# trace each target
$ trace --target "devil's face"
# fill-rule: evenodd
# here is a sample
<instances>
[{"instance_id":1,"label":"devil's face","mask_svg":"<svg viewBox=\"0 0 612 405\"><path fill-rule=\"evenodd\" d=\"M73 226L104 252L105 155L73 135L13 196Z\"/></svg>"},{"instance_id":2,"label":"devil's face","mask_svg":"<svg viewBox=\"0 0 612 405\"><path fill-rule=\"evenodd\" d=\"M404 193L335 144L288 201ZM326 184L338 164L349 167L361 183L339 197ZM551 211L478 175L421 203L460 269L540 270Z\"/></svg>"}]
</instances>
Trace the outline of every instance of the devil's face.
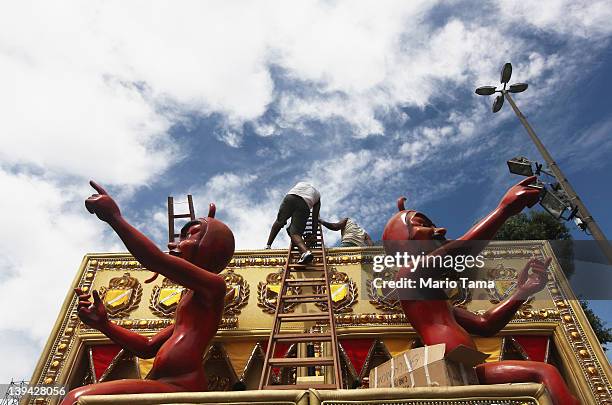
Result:
<instances>
[{"instance_id":1,"label":"devil's face","mask_svg":"<svg viewBox=\"0 0 612 405\"><path fill-rule=\"evenodd\" d=\"M169 253L174 256L180 257L192 263L196 264L200 244L205 234L208 227L207 221L199 219L197 220L188 222L181 230L180 234L180 238L178 242L170 242L168 245Z\"/></svg>"},{"instance_id":2,"label":"devil's face","mask_svg":"<svg viewBox=\"0 0 612 405\"><path fill-rule=\"evenodd\" d=\"M392 254L396 252L407 252L413 254L427 253L432 251L441 245L445 240L446 229L437 227L427 216L420 212L412 210L407 210L403 209L403 202L397 204L401 212L396 213L388 222L383 233L383 238L385 249L388 254Z\"/></svg>"},{"instance_id":3,"label":"devil's face","mask_svg":"<svg viewBox=\"0 0 612 405\"><path fill-rule=\"evenodd\" d=\"M409 240L445 240L446 228L437 228L428 217L417 211L406 211L404 216L403 220L408 230Z\"/></svg>"},{"instance_id":4,"label":"devil's face","mask_svg":"<svg viewBox=\"0 0 612 405\"><path fill-rule=\"evenodd\" d=\"M213 218L207 217L188 222L181 230L180 234L180 238L178 242L169 243L170 254L184 259L203 269L216 273L221 272L226 266L232 258L234 251L234 238L230 229L223 223Z\"/></svg>"}]
</instances>

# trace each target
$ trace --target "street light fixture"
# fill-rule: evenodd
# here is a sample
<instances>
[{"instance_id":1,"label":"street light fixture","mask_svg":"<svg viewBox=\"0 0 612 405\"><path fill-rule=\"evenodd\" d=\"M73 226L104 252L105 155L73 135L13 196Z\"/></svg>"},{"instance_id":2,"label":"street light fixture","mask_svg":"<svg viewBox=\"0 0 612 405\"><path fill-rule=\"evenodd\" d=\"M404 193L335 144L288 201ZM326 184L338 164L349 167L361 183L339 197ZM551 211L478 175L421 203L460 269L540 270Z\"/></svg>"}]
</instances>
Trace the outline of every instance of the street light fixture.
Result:
<instances>
[{"instance_id":1,"label":"street light fixture","mask_svg":"<svg viewBox=\"0 0 612 405\"><path fill-rule=\"evenodd\" d=\"M492 95L496 93L501 93L495 99L491 109L493 113L500 111L504 103L504 96L510 93L519 93L525 91L528 87L528 83L516 83L508 86L512 73L512 67L511 63L505 63L502 69L500 77L500 83L503 85L501 89L498 89L494 86L484 86L478 87L475 91L476 94L484 96Z\"/></svg>"},{"instance_id":2,"label":"street light fixture","mask_svg":"<svg viewBox=\"0 0 612 405\"><path fill-rule=\"evenodd\" d=\"M528 88L528 84L526 83L518 83L510 85L508 91L511 93L519 93L524 91Z\"/></svg>"},{"instance_id":3,"label":"street light fixture","mask_svg":"<svg viewBox=\"0 0 612 405\"><path fill-rule=\"evenodd\" d=\"M502 107L504 102L504 98L502 95L498 95L500 96L497 96L493 104L492 108L492 112L494 113L498 112Z\"/></svg>"},{"instance_id":4,"label":"street light fixture","mask_svg":"<svg viewBox=\"0 0 612 405\"><path fill-rule=\"evenodd\" d=\"M512 73L512 67L511 63L505 63L502 69L500 78L500 82L505 85L508 83L511 77Z\"/></svg>"},{"instance_id":5,"label":"street light fixture","mask_svg":"<svg viewBox=\"0 0 612 405\"><path fill-rule=\"evenodd\" d=\"M513 100L509 93L519 93L525 91L529 85L525 83L516 83L508 86L512 73L512 67L511 63L505 63L502 69L500 79L502 86L499 90L493 86L483 86L476 89L476 94L489 96L500 92L493 103L492 110L495 114L502 109L505 98L507 100L545 161L552 174L556 179L559 190L554 190L553 196L546 197L547 192L541 199L547 199L546 203L557 218L563 218L563 212L554 209L556 202L557 193L562 193L563 197L573 208L569 218L579 218L579 227L584 230L588 229L608 260L612 265L612 247L605 235L554 160ZM542 165L536 165L536 174L540 174ZM508 161L509 168L512 170L510 161ZM517 164L520 162L512 162Z\"/></svg>"},{"instance_id":6,"label":"street light fixture","mask_svg":"<svg viewBox=\"0 0 612 405\"><path fill-rule=\"evenodd\" d=\"M583 222L578 215L578 211L577 207L572 205L568 197L565 192L560 186L558 182L552 184L543 182L539 179L534 183L528 186L541 190L540 205L552 216L556 219L568 221L573 220L580 229L584 231ZM527 177L535 175L539 177L542 173L554 178L553 174L543 169L543 165L537 162L533 162L525 157L516 157L507 161L508 166L510 173ZM532 170L535 165L536 171Z\"/></svg>"},{"instance_id":7,"label":"street light fixture","mask_svg":"<svg viewBox=\"0 0 612 405\"><path fill-rule=\"evenodd\" d=\"M494 86L483 86L476 89L476 94L481 95L491 95L495 93L496 91L496 87Z\"/></svg>"},{"instance_id":8,"label":"street light fixture","mask_svg":"<svg viewBox=\"0 0 612 405\"><path fill-rule=\"evenodd\" d=\"M569 210L571 210L571 207L567 205L563 198L553 191L548 189L545 189L544 193L539 204L552 216L559 221L560 219L567 220L572 219L563 215Z\"/></svg>"},{"instance_id":9,"label":"street light fixture","mask_svg":"<svg viewBox=\"0 0 612 405\"><path fill-rule=\"evenodd\" d=\"M509 169L511 173L527 177L535 175L534 174L531 161L524 157L515 157L515 158L508 160L507 163Z\"/></svg>"}]
</instances>

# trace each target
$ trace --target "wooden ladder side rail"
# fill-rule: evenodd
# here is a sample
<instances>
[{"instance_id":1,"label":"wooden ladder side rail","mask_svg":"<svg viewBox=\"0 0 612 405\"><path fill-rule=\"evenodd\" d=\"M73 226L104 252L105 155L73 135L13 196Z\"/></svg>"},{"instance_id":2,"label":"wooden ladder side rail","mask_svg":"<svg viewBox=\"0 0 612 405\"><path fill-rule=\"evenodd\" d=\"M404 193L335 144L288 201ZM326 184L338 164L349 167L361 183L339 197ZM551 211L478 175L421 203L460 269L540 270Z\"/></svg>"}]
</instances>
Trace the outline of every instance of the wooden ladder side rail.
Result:
<instances>
[{"instance_id":1,"label":"wooden ladder side rail","mask_svg":"<svg viewBox=\"0 0 612 405\"><path fill-rule=\"evenodd\" d=\"M182 214L175 214L174 207L175 204L172 196L169 196L167 202L168 200L168 238L169 242L174 242L176 237L181 235L175 233L175 219L180 218L188 218L193 221L195 218L195 214L192 196L191 194L187 194L187 200L189 212Z\"/></svg>"},{"instance_id":2,"label":"wooden ladder side rail","mask_svg":"<svg viewBox=\"0 0 612 405\"><path fill-rule=\"evenodd\" d=\"M319 228L322 253L323 269L325 277L325 286L327 293L327 308L329 319L328 331L331 336L331 344L332 356L334 364L334 379L337 389L342 389L342 377L339 354L337 338L335 317L333 311L333 304L330 280L330 274L327 267L327 259L325 246L321 224L317 224Z\"/></svg>"},{"instance_id":3,"label":"wooden ladder side rail","mask_svg":"<svg viewBox=\"0 0 612 405\"><path fill-rule=\"evenodd\" d=\"M268 340L268 342L259 387L260 390L267 385L269 380L271 369L272 368L269 364L269 360L273 357L276 345L275 335L280 332L280 326L281 324L279 316L281 309L284 305L281 299L286 288L285 280L289 272L289 268L291 259L293 244L294 243L290 242L285 265L285 268L281 277L281 283L279 291L277 295L277 303L274 315L274 322L272 330Z\"/></svg>"}]
</instances>

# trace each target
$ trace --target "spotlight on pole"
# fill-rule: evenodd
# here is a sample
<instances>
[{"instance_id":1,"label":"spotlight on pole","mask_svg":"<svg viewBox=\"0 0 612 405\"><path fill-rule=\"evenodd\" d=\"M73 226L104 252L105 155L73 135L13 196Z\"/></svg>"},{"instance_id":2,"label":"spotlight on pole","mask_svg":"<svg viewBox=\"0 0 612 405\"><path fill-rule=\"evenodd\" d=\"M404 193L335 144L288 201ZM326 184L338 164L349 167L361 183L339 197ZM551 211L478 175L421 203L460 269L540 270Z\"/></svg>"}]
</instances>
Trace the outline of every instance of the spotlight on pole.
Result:
<instances>
[{"instance_id":1,"label":"spotlight on pole","mask_svg":"<svg viewBox=\"0 0 612 405\"><path fill-rule=\"evenodd\" d=\"M569 215L567 216L563 215L571 208L561 197L558 193L551 189L545 189L544 194L541 199L540 204L551 216L558 220L560 219L567 220L569 219Z\"/></svg>"},{"instance_id":2,"label":"spotlight on pole","mask_svg":"<svg viewBox=\"0 0 612 405\"><path fill-rule=\"evenodd\" d=\"M477 88L475 91L475 93L479 95L486 96L494 94L496 90L495 86L484 86Z\"/></svg>"},{"instance_id":3,"label":"spotlight on pole","mask_svg":"<svg viewBox=\"0 0 612 405\"><path fill-rule=\"evenodd\" d=\"M498 95L500 96L497 96L493 104L492 108L492 112L495 113L499 111L502 107L504 102L504 98L503 95Z\"/></svg>"},{"instance_id":4,"label":"spotlight on pole","mask_svg":"<svg viewBox=\"0 0 612 405\"><path fill-rule=\"evenodd\" d=\"M524 91L528 88L528 84L526 83L516 83L511 85L510 84L508 91L511 93L519 93Z\"/></svg>"},{"instance_id":5,"label":"spotlight on pole","mask_svg":"<svg viewBox=\"0 0 612 405\"><path fill-rule=\"evenodd\" d=\"M508 160L507 163L509 170L512 174L515 174L527 177L535 175L533 170L531 161L524 157L515 157L515 158Z\"/></svg>"},{"instance_id":6,"label":"spotlight on pole","mask_svg":"<svg viewBox=\"0 0 612 405\"><path fill-rule=\"evenodd\" d=\"M511 77L512 73L512 67L511 63L505 63L502 69L501 73L500 82L503 84L507 84L509 81Z\"/></svg>"}]
</instances>

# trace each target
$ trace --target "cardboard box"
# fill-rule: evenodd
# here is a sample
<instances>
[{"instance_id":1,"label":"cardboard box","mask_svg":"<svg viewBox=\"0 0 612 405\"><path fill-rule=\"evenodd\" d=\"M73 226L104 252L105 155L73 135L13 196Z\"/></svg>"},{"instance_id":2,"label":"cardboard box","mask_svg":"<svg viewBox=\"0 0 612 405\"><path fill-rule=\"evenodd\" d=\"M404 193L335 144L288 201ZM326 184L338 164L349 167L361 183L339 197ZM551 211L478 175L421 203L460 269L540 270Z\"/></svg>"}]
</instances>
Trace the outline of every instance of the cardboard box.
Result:
<instances>
[{"instance_id":1,"label":"cardboard box","mask_svg":"<svg viewBox=\"0 0 612 405\"><path fill-rule=\"evenodd\" d=\"M404 387L453 386L478 384L477 376L473 367L483 362L489 355L461 345L445 355L445 343L413 349L400 354L370 371L369 380L370 388Z\"/></svg>"}]
</instances>

